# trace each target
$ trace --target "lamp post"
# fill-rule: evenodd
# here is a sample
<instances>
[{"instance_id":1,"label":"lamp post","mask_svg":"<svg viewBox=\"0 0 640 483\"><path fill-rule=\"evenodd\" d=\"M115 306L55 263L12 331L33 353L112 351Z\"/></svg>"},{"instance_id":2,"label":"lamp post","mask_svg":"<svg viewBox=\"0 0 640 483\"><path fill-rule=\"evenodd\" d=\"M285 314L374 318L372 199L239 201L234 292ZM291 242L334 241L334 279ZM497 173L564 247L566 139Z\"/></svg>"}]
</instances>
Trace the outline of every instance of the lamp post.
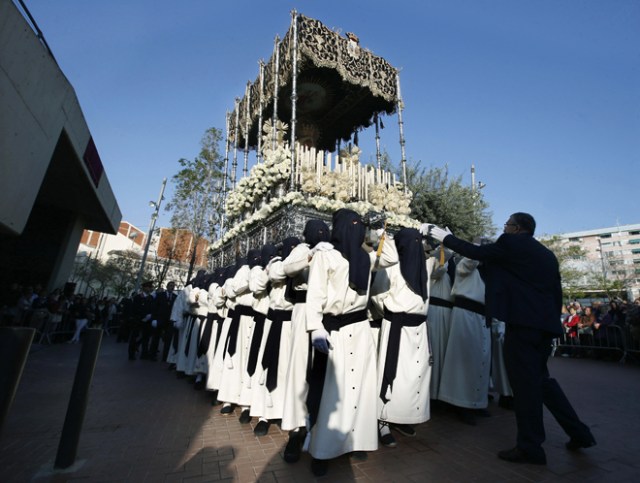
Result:
<instances>
[{"instance_id":1,"label":"lamp post","mask_svg":"<svg viewBox=\"0 0 640 483\"><path fill-rule=\"evenodd\" d=\"M164 178L162 184L159 197L157 202L151 201L149 202L150 206L154 207L154 211L151 216L151 220L143 255L134 290L136 292L139 290L141 283L147 256L150 246L151 239L155 228L155 224L157 219L162 201L164 199L163 195L167 180L168 179Z\"/></svg>"}]
</instances>

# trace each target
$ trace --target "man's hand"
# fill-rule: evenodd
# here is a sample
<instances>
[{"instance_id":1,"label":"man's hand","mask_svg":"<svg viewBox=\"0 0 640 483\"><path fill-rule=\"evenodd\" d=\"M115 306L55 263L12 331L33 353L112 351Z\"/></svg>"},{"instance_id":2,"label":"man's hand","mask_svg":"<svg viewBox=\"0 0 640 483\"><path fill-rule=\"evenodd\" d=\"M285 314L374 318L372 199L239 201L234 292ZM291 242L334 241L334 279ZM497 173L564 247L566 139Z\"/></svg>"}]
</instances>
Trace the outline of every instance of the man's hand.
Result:
<instances>
[{"instance_id":1,"label":"man's hand","mask_svg":"<svg viewBox=\"0 0 640 483\"><path fill-rule=\"evenodd\" d=\"M312 344L315 349L328 355L329 350L332 348L330 339L329 338L329 333L323 328L311 331L311 336Z\"/></svg>"},{"instance_id":2,"label":"man's hand","mask_svg":"<svg viewBox=\"0 0 640 483\"><path fill-rule=\"evenodd\" d=\"M430 229L434 227L435 225L427 223L424 223L420 226L419 231L422 234L420 235L426 236L430 235Z\"/></svg>"},{"instance_id":3,"label":"man's hand","mask_svg":"<svg viewBox=\"0 0 640 483\"><path fill-rule=\"evenodd\" d=\"M153 320L151 321L151 325L153 328L157 328L158 324L157 320Z\"/></svg>"},{"instance_id":4,"label":"man's hand","mask_svg":"<svg viewBox=\"0 0 640 483\"><path fill-rule=\"evenodd\" d=\"M448 227L447 227L443 229L435 225L431 227L431 229L429 235L433 238L441 242L443 241L445 237L452 234Z\"/></svg>"}]
</instances>

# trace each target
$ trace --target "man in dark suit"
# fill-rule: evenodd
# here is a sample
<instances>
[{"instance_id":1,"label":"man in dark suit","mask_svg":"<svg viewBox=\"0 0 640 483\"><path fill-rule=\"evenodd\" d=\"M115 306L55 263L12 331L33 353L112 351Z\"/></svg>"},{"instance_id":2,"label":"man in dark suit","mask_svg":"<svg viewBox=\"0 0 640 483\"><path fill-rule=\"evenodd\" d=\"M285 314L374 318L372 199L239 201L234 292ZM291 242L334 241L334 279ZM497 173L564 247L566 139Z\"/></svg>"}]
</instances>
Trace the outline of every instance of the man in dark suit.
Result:
<instances>
[{"instance_id":1,"label":"man in dark suit","mask_svg":"<svg viewBox=\"0 0 640 483\"><path fill-rule=\"evenodd\" d=\"M134 298L132 304L131 331L129 341L129 360L136 360L135 354L138 348L140 342L138 338L142 333L142 344L141 359L148 359L148 334L155 305L155 301L152 295L153 287L153 282L147 281L141 284L141 290Z\"/></svg>"},{"instance_id":2,"label":"man in dark suit","mask_svg":"<svg viewBox=\"0 0 640 483\"><path fill-rule=\"evenodd\" d=\"M596 443L589 429L578 417L556 380L550 378L547 366L553 339L562 333L560 318L562 302L562 292L558 261L553 253L533 237L535 230L535 219L527 213L514 213L504 225L504 232L495 243L477 246L454 237L449 230L432 226L429 234L457 253L469 258L482 261L485 268L486 300L487 316L506 322L504 348L505 364L514 395L517 430L517 445L512 449L498 452L498 457L506 461L546 464L546 457L542 446L545 436L543 421L543 403L570 437L566 445L569 450L591 447Z\"/></svg>"},{"instance_id":3,"label":"man in dark suit","mask_svg":"<svg viewBox=\"0 0 640 483\"><path fill-rule=\"evenodd\" d=\"M152 323L156 323L155 331L153 333L149 354L151 360L156 360L159 344L161 338L163 342L163 348L162 361L166 361L173 334L173 325L170 319L172 308L177 295L174 290L176 284L172 281L167 284L167 291L157 291L155 299L155 306Z\"/></svg>"}]
</instances>

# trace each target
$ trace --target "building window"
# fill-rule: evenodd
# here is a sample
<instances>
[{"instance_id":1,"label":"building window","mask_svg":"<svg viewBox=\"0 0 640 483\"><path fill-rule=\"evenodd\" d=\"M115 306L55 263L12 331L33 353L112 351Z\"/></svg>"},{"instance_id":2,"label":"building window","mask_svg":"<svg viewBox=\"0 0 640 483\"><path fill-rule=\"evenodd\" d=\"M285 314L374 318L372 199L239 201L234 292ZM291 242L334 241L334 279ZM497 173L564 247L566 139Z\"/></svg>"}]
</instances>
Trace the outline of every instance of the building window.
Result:
<instances>
[{"instance_id":1,"label":"building window","mask_svg":"<svg viewBox=\"0 0 640 483\"><path fill-rule=\"evenodd\" d=\"M630 230L629 235L640 235L640 231L631 231Z\"/></svg>"},{"instance_id":2,"label":"building window","mask_svg":"<svg viewBox=\"0 0 640 483\"><path fill-rule=\"evenodd\" d=\"M611 238L611 233L607 233L609 234L602 234L601 233L600 238Z\"/></svg>"},{"instance_id":3,"label":"building window","mask_svg":"<svg viewBox=\"0 0 640 483\"><path fill-rule=\"evenodd\" d=\"M640 249L632 249L631 252L633 254L640 254Z\"/></svg>"},{"instance_id":4,"label":"building window","mask_svg":"<svg viewBox=\"0 0 640 483\"><path fill-rule=\"evenodd\" d=\"M632 239L627 242L630 244L640 244L640 239Z\"/></svg>"},{"instance_id":5,"label":"building window","mask_svg":"<svg viewBox=\"0 0 640 483\"><path fill-rule=\"evenodd\" d=\"M601 243L602 246L611 246L612 244L612 242L604 242L606 243Z\"/></svg>"}]
</instances>

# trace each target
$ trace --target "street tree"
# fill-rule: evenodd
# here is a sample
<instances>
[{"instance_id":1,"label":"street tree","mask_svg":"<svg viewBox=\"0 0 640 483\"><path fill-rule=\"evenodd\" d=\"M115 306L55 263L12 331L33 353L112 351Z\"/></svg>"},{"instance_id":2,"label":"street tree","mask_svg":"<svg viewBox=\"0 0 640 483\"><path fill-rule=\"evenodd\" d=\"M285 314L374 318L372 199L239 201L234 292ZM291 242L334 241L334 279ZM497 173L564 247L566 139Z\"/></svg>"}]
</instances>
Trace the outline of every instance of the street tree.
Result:
<instances>
[{"instance_id":1,"label":"street tree","mask_svg":"<svg viewBox=\"0 0 640 483\"><path fill-rule=\"evenodd\" d=\"M588 289L588 274L590 270L585 271L585 267L584 262L586 254L585 250L580 246L567 243L564 239L556 235L548 238L543 238L539 241L553 252L558 260L562 283L563 295L566 300L573 300L584 296L586 287Z\"/></svg>"},{"instance_id":2,"label":"street tree","mask_svg":"<svg viewBox=\"0 0 640 483\"><path fill-rule=\"evenodd\" d=\"M488 204L484 199L480 190L462 183L462 176L454 177L449 176L448 166L440 167L422 168L419 162L407 165L407 181L408 189L414 194L411 206L412 217L418 220L449 228L455 235L463 239L472 240L478 236L491 237L495 236L495 228L492 223Z\"/></svg>"},{"instance_id":3,"label":"street tree","mask_svg":"<svg viewBox=\"0 0 640 483\"><path fill-rule=\"evenodd\" d=\"M223 203L221 194L223 174L223 160L219 152L219 145L223 138L220 130L216 128L209 128L205 133L201 141L201 149L199 155L192 160L181 158L178 162L180 166L180 171L172 177L174 191L171 201L167 204L165 209L172 213L171 220L172 228L178 230L187 230L194 236L189 255L189 268L187 279L191 278L196 260L198 247L201 246L201 240L205 239L211 242L217 239L219 234Z\"/></svg>"}]
</instances>

